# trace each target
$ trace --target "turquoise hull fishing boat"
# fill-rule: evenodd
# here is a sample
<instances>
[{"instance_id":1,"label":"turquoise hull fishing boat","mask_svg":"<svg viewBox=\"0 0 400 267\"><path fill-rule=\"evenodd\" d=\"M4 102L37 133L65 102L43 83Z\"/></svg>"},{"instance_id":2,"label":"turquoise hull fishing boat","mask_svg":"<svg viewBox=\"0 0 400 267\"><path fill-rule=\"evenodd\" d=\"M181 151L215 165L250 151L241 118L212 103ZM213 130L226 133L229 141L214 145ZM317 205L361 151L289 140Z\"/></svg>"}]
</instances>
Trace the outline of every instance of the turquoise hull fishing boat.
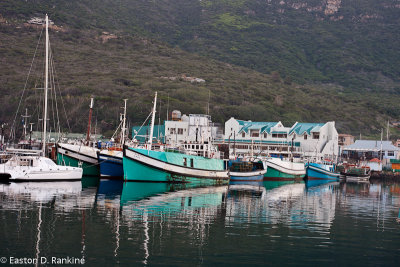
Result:
<instances>
[{"instance_id":1,"label":"turquoise hull fishing boat","mask_svg":"<svg viewBox=\"0 0 400 267\"><path fill-rule=\"evenodd\" d=\"M340 174L335 172L335 166L333 165L324 164L312 163L307 163L306 165L307 179L310 180L331 180L335 181L340 179L339 178Z\"/></svg>"},{"instance_id":2,"label":"turquoise hull fishing boat","mask_svg":"<svg viewBox=\"0 0 400 267\"><path fill-rule=\"evenodd\" d=\"M225 168L224 160L219 159L209 158L173 152L157 151L136 148L132 148L125 146L124 149L123 159L124 181L131 181L156 182L174 182L178 183L193 182L203 184L219 184L228 183L229 179L228 172Z\"/></svg>"}]
</instances>

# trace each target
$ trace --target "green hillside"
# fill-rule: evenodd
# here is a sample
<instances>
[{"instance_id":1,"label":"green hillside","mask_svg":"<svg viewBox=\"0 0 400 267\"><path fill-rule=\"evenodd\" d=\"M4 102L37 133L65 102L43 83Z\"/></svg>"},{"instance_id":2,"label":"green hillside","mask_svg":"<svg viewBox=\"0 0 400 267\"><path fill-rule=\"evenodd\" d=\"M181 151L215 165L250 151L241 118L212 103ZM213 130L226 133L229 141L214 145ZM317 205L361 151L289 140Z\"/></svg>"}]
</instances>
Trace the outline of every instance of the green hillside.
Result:
<instances>
[{"instance_id":1,"label":"green hillside","mask_svg":"<svg viewBox=\"0 0 400 267\"><path fill-rule=\"evenodd\" d=\"M400 87L398 79L399 65L399 9L394 1L287 1L283 4L278 1L226 1L222 0L210 1L141 1L126 0L16 1L7 0L0 2L0 58L4 67L0 69L0 88L2 95L0 121L10 121L16 109L38 38L40 29L23 25L29 18L47 13L61 30L50 32L58 76L73 131L84 131L87 118L87 109L90 96L95 95L98 131L110 133L117 124L123 97L129 99L128 115L132 123L141 123L150 111L153 92L158 91L161 98L161 120L166 119L166 110L178 109L185 113L205 113L210 91L210 111L214 121L222 122L232 116L242 119L280 121L288 125L297 121L317 121L336 120L339 131L376 136L387 120L398 120ZM340 3L339 11L326 14L326 2ZM184 75L204 79L206 83L192 83L184 80ZM104 30L119 37L103 42L101 38L110 37ZM26 103L34 103L34 92ZM178 77L174 81L165 77Z\"/></svg>"}]
</instances>

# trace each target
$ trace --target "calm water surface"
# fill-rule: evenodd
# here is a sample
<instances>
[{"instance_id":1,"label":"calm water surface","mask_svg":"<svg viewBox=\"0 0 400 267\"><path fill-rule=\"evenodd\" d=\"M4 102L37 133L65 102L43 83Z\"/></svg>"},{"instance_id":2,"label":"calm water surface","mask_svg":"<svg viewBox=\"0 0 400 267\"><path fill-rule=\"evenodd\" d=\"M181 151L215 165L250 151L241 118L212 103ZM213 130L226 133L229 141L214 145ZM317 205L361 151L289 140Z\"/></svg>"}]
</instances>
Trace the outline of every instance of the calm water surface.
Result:
<instances>
[{"instance_id":1,"label":"calm water surface","mask_svg":"<svg viewBox=\"0 0 400 267\"><path fill-rule=\"evenodd\" d=\"M40 259L47 259L50 266L52 257L59 259L65 258L84 259L86 266L203 265L283 265L325 266L340 265L363 266L400 266L400 224L395 221L399 216L400 200L400 183L332 183L320 184L273 182L197 188L189 185L171 185L156 183L125 183L95 178L84 178L83 182L20 183L0 184L0 257L8 261L3 266L8 265L11 257L38 260L36 265L40 265Z\"/></svg>"}]
</instances>

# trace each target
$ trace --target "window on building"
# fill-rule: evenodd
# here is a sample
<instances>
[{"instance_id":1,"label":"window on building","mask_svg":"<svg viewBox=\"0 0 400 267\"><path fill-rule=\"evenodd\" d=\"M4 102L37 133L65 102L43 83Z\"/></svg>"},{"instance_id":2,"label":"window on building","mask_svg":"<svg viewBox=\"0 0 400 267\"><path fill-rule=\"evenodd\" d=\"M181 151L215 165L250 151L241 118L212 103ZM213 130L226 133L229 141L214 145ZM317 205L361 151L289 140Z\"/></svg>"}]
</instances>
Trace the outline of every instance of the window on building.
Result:
<instances>
[{"instance_id":1,"label":"window on building","mask_svg":"<svg viewBox=\"0 0 400 267\"><path fill-rule=\"evenodd\" d=\"M312 136L313 139L319 139L320 135L319 137L319 133L313 133Z\"/></svg>"},{"instance_id":2,"label":"window on building","mask_svg":"<svg viewBox=\"0 0 400 267\"><path fill-rule=\"evenodd\" d=\"M178 134L181 135L183 134L183 128L178 128Z\"/></svg>"},{"instance_id":3,"label":"window on building","mask_svg":"<svg viewBox=\"0 0 400 267\"><path fill-rule=\"evenodd\" d=\"M257 130L253 130L250 132L250 136L253 137L259 137L259 131Z\"/></svg>"},{"instance_id":4,"label":"window on building","mask_svg":"<svg viewBox=\"0 0 400 267\"><path fill-rule=\"evenodd\" d=\"M387 154L389 156L394 156L394 151L388 151Z\"/></svg>"},{"instance_id":5,"label":"window on building","mask_svg":"<svg viewBox=\"0 0 400 267\"><path fill-rule=\"evenodd\" d=\"M245 136L245 132L242 132L242 138L246 137Z\"/></svg>"},{"instance_id":6,"label":"window on building","mask_svg":"<svg viewBox=\"0 0 400 267\"><path fill-rule=\"evenodd\" d=\"M307 134L304 135L304 140L307 140Z\"/></svg>"},{"instance_id":7,"label":"window on building","mask_svg":"<svg viewBox=\"0 0 400 267\"><path fill-rule=\"evenodd\" d=\"M170 134L175 134L176 133L175 128L170 128Z\"/></svg>"},{"instance_id":8,"label":"window on building","mask_svg":"<svg viewBox=\"0 0 400 267\"><path fill-rule=\"evenodd\" d=\"M194 160L192 159L190 159L190 167L192 167L193 169L194 165Z\"/></svg>"},{"instance_id":9,"label":"window on building","mask_svg":"<svg viewBox=\"0 0 400 267\"><path fill-rule=\"evenodd\" d=\"M264 138L267 138L268 134L267 136L267 133L264 133Z\"/></svg>"},{"instance_id":10,"label":"window on building","mask_svg":"<svg viewBox=\"0 0 400 267\"><path fill-rule=\"evenodd\" d=\"M274 138L287 138L287 134L285 133L273 133L272 136Z\"/></svg>"},{"instance_id":11,"label":"window on building","mask_svg":"<svg viewBox=\"0 0 400 267\"><path fill-rule=\"evenodd\" d=\"M187 158L183 158L183 165L186 166L187 166Z\"/></svg>"}]
</instances>

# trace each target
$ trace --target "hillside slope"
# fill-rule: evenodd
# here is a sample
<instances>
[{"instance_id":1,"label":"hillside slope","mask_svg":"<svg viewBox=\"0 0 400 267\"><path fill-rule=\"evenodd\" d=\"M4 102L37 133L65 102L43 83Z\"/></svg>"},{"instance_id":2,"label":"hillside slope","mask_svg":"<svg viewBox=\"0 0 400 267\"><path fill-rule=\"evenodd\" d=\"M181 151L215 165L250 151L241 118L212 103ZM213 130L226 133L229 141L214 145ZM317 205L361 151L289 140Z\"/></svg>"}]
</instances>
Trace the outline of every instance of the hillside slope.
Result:
<instances>
[{"instance_id":1,"label":"hillside slope","mask_svg":"<svg viewBox=\"0 0 400 267\"><path fill-rule=\"evenodd\" d=\"M391 56L377 57L377 61L367 58L371 55L350 44L351 50L335 45L336 34L344 35L336 22L346 25L343 18L336 21L337 12L325 18L312 14L305 8L312 2L317 4L321 1L304 1L307 5L296 8L287 1L281 11L271 8L281 4L269 1L272 13L266 17L276 24L258 25L252 20L246 24L240 19L232 17L235 9L242 18L242 9L248 18L259 20L258 12L266 13L258 6L267 2L247 1L160 1L156 2L124 0L108 1L104 0L40 1L7 1L1 1L0 33L1 37L0 50L1 65L8 67L0 69L0 90L2 94L1 121L11 121L24 84L40 29L23 25L28 18L48 12L55 23L65 29L52 33L52 44L60 83L68 109L72 131L84 131L87 118L87 108L90 96L95 95L97 125L100 131L110 133L117 124L123 97L129 99L128 116L133 123L141 123L149 112L154 91L159 91L161 98L161 120L165 119L167 110L179 109L185 113L205 113L210 91L210 111L214 121L222 122L232 116L244 119L276 121L280 120L288 125L297 121L317 121L336 120L339 131L366 135L377 134L388 119L396 120L400 114L399 99L400 87L396 79L398 54L393 47L398 40L397 27L383 44L368 44L379 49L392 52ZM287 22L278 23L276 16L298 11L305 16L288 17L287 21L298 22L293 27ZM186 50L201 54L195 55L164 44L154 38L180 46ZM192 83L185 80L185 75L205 79L205 83ZM307 16L314 16L321 22L320 26L309 21ZM306 42L301 46L296 45L297 38L306 38ZM305 29L303 37L296 31L301 28ZM399 17L391 18L385 17L385 21L395 21ZM119 38L104 41L114 34ZM265 31L264 37L258 33L257 29ZM387 22L383 23L379 27L389 27ZM34 103L33 96L26 103ZM355 36L352 44L359 42ZM305 20L304 24L299 23L298 19ZM336 59L340 65L333 64ZM372 32L375 37L380 33ZM329 26L332 32L325 30ZM320 31L314 32L316 26Z\"/></svg>"}]
</instances>

